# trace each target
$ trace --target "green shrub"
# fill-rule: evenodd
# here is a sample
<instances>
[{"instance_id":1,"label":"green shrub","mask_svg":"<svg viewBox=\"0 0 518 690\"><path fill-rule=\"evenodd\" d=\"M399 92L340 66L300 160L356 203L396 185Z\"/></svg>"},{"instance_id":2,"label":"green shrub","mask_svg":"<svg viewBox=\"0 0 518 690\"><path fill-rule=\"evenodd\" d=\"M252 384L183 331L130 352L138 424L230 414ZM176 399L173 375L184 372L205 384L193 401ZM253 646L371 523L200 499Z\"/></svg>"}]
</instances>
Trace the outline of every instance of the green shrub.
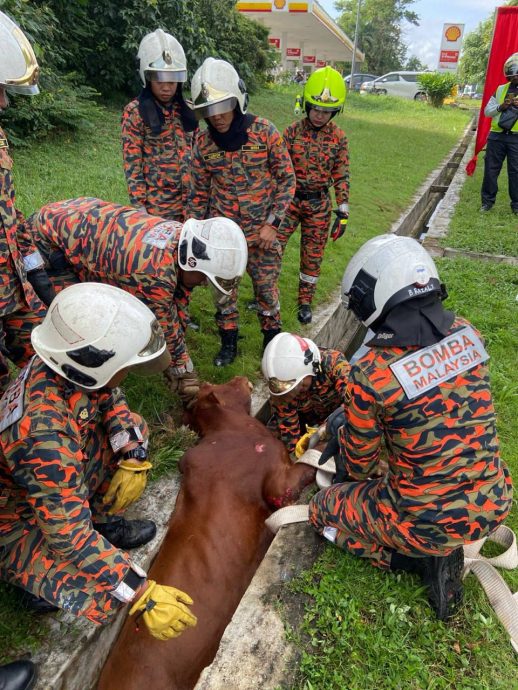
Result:
<instances>
[{"instance_id":1,"label":"green shrub","mask_svg":"<svg viewBox=\"0 0 518 690\"><path fill-rule=\"evenodd\" d=\"M430 104L434 107L441 107L444 100L451 92L456 83L456 76L448 73L433 72L435 73L425 73L419 76L418 82L426 92Z\"/></svg>"}]
</instances>

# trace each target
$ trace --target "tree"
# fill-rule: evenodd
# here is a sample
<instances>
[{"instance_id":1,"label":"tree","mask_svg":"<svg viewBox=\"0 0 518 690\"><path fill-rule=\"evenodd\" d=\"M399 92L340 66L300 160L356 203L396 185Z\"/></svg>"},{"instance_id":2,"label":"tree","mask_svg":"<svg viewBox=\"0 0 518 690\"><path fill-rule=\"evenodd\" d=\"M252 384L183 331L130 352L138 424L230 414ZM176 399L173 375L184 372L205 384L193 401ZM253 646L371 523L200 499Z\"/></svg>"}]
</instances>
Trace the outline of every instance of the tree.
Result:
<instances>
[{"instance_id":1,"label":"tree","mask_svg":"<svg viewBox=\"0 0 518 690\"><path fill-rule=\"evenodd\" d=\"M491 45L494 28L494 12L490 17L479 24L475 30L468 34L464 40L463 51L459 63L459 82L475 84L484 82ZM518 6L518 0L511 0L506 4L509 6Z\"/></svg>"},{"instance_id":2,"label":"tree","mask_svg":"<svg viewBox=\"0 0 518 690\"><path fill-rule=\"evenodd\" d=\"M419 83L426 93L430 104L434 107L442 107L444 99L450 95L456 83L456 77L453 73L444 72L446 73L435 72L431 73L424 73L419 78Z\"/></svg>"},{"instance_id":3,"label":"tree","mask_svg":"<svg viewBox=\"0 0 518 690\"><path fill-rule=\"evenodd\" d=\"M421 62L417 56L411 56L407 61L404 69L410 71L418 72L427 70L428 66Z\"/></svg>"},{"instance_id":4,"label":"tree","mask_svg":"<svg viewBox=\"0 0 518 690\"><path fill-rule=\"evenodd\" d=\"M363 67L370 72L381 75L395 69L401 69L405 61L406 51L406 46L403 40L403 32L402 23L406 21L418 26L419 16L409 9L415 0L363 0L360 16L358 46L365 53L366 59ZM338 19L338 23L348 36L354 37L358 0L338 0L335 8L343 13Z\"/></svg>"}]
</instances>

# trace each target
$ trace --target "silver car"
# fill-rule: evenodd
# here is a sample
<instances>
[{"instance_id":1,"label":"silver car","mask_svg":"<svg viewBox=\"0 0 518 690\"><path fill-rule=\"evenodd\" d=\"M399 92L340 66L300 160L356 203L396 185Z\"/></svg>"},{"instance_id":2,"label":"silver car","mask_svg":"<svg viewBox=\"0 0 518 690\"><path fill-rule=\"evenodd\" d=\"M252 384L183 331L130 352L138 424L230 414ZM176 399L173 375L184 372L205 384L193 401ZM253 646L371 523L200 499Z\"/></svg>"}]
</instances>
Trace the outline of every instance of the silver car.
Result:
<instances>
[{"instance_id":1,"label":"silver car","mask_svg":"<svg viewBox=\"0 0 518 690\"><path fill-rule=\"evenodd\" d=\"M387 95L400 97L417 100L426 100L426 93L419 83L418 78L424 72L398 71L394 71L386 74L372 81L364 82L360 88L360 93L370 93L378 95Z\"/></svg>"}]
</instances>

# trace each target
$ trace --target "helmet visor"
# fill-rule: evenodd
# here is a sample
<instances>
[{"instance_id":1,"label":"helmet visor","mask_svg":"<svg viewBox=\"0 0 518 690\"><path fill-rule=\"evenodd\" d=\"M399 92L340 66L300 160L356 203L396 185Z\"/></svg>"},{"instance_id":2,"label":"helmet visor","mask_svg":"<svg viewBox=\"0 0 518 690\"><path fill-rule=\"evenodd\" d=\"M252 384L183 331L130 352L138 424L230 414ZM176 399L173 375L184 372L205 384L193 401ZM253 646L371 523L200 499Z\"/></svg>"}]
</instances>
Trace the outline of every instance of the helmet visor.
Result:
<instances>
[{"instance_id":1,"label":"helmet visor","mask_svg":"<svg viewBox=\"0 0 518 690\"><path fill-rule=\"evenodd\" d=\"M156 319L151 323L151 334L148 343L138 353L137 358L147 358L141 364L137 363L131 367L134 373L142 375L158 373L167 368L171 362L171 358L169 352L166 347L166 343L162 328Z\"/></svg>"},{"instance_id":2,"label":"helmet visor","mask_svg":"<svg viewBox=\"0 0 518 690\"><path fill-rule=\"evenodd\" d=\"M271 377L268 381L268 387L271 394L278 396L283 395L289 392L294 388L298 381L295 379L284 381L279 379L275 377Z\"/></svg>"},{"instance_id":3,"label":"helmet visor","mask_svg":"<svg viewBox=\"0 0 518 690\"><path fill-rule=\"evenodd\" d=\"M309 103L309 108L318 111L330 113L338 112L341 110L341 106L339 106L332 104L326 106L324 105L318 105L311 103Z\"/></svg>"},{"instance_id":4,"label":"helmet visor","mask_svg":"<svg viewBox=\"0 0 518 690\"><path fill-rule=\"evenodd\" d=\"M194 109L197 119L205 118L225 113L230 112L237 106L237 98L231 95L226 91L219 90L207 82L203 82L199 93L194 102Z\"/></svg>"},{"instance_id":5,"label":"helmet visor","mask_svg":"<svg viewBox=\"0 0 518 690\"><path fill-rule=\"evenodd\" d=\"M183 83L187 80L187 70L156 69L158 70L145 70L145 76L146 80L152 82Z\"/></svg>"},{"instance_id":6,"label":"helmet visor","mask_svg":"<svg viewBox=\"0 0 518 690\"><path fill-rule=\"evenodd\" d=\"M208 275L209 278L218 291L226 295L230 295L237 287L240 280L240 276L235 276L237 277L231 279Z\"/></svg>"}]
</instances>

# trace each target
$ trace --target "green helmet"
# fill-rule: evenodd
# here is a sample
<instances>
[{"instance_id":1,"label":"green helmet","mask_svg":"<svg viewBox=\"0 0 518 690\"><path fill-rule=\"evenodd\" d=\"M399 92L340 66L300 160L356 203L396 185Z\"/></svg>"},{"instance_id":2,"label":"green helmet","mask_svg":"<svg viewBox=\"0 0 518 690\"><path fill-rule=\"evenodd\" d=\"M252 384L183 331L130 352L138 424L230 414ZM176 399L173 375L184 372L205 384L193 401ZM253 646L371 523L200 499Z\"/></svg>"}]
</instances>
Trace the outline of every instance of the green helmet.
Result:
<instances>
[{"instance_id":1,"label":"green helmet","mask_svg":"<svg viewBox=\"0 0 518 690\"><path fill-rule=\"evenodd\" d=\"M327 66L313 72L308 79L304 88L304 105L307 112L311 108L327 112L336 113L341 112L345 103L346 93L346 88L344 80L340 73L331 67Z\"/></svg>"},{"instance_id":2,"label":"green helmet","mask_svg":"<svg viewBox=\"0 0 518 690\"><path fill-rule=\"evenodd\" d=\"M514 53L507 59L504 65L504 73L507 79L510 80L515 76L518 76L518 53Z\"/></svg>"}]
</instances>

